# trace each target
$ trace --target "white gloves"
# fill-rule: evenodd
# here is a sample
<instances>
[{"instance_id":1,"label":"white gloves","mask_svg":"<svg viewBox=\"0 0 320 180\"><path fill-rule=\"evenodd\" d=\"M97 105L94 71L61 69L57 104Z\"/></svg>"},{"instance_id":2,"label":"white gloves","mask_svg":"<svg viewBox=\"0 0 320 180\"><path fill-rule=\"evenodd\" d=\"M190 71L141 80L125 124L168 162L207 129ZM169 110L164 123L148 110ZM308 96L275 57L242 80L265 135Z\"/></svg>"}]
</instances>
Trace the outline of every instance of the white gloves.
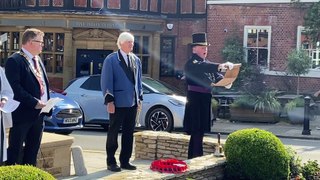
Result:
<instances>
[{"instance_id":1,"label":"white gloves","mask_svg":"<svg viewBox=\"0 0 320 180\"><path fill-rule=\"evenodd\" d=\"M226 86L225 87L226 89L230 89L232 87L232 83Z\"/></svg>"},{"instance_id":2,"label":"white gloves","mask_svg":"<svg viewBox=\"0 0 320 180\"><path fill-rule=\"evenodd\" d=\"M234 64L230 62L226 62L225 64L224 62L224 66L227 68L229 68L229 70L232 70L234 66Z\"/></svg>"}]
</instances>

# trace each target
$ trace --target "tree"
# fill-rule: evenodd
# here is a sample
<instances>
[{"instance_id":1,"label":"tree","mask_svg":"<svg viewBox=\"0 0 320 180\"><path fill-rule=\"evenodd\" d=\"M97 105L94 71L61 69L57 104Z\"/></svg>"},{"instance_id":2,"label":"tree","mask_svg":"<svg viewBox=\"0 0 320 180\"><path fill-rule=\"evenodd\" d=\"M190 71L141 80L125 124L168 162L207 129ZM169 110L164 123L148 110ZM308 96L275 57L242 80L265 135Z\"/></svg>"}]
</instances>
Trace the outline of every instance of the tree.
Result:
<instances>
[{"instance_id":1,"label":"tree","mask_svg":"<svg viewBox=\"0 0 320 180\"><path fill-rule=\"evenodd\" d=\"M222 50L222 55L225 61L228 61L236 63L244 63L244 59L245 53L244 48L242 43L242 39L238 36L234 34L225 39L224 47Z\"/></svg>"},{"instance_id":2,"label":"tree","mask_svg":"<svg viewBox=\"0 0 320 180\"><path fill-rule=\"evenodd\" d=\"M298 79L297 82L297 93L299 96L300 86L300 76L308 73L310 69L311 65L311 59L306 52L300 49L293 49L288 55L288 62L287 69L288 73L294 75L295 77L296 75Z\"/></svg>"},{"instance_id":3,"label":"tree","mask_svg":"<svg viewBox=\"0 0 320 180\"><path fill-rule=\"evenodd\" d=\"M306 31L307 34L310 38L313 43L316 44L316 42L320 41L320 5L320 1L317 2L312 4L310 8L307 12L304 18L304 24Z\"/></svg>"},{"instance_id":4,"label":"tree","mask_svg":"<svg viewBox=\"0 0 320 180\"><path fill-rule=\"evenodd\" d=\"M239 89L239 87L243 87L244 79L248 73L247 73L249 66L244 60L245 54L245 50L242 43L243 41L239 36L233 33L228 37L225 40L224 47L221 52L222 58L223 56L224 61L229 61L233 63L241 63L242 65L240 69L240 72L237 79L233 84L233 89Z\"/></svg>"}]
</instances>

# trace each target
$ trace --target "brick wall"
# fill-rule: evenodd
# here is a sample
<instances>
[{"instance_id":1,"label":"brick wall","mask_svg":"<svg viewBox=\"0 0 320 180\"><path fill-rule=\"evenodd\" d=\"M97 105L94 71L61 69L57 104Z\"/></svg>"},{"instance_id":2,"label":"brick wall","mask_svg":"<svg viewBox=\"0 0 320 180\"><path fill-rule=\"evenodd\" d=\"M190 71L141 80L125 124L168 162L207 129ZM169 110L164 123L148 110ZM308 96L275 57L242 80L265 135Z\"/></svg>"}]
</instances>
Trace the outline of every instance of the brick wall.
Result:
<instances>
[{"instance_id":1,"label":"brick wall","mask_svg":"<svg viewBox=\"0 0 320 180\"><path fill-rule=\"evenodd\" d=\"M272 30L271 37L271 53L270 60L271 70L282 70L285 68L287 55L290 50L296 47L296 42L297 26L302 25L305 11L305 8L298 8L290 4L281 4L275 3L273 4L256 4L242 5L244 4L236 5L209 5L208 10L208 30L208 40L213 45L209 47L209 58L222 62L223 60L220 52L223 47L225 38L234 33L238 34L242 38L245 25L254 26L271 26ZM224 29L228 29L228 32L225 32Z\"/></svg>"},{"instance_id":2,"label":"brick wall","mask_svg":"<svg viewBox=\"0 0 320 180\"><path fill-rule=\"evenodd\" d=\"M216 138L204 137L204 156L186 160L188 151L188 145L190 136L182 134L178 134L165 132L147 131L142 131L134 134L135 138L135 159L146 159L151 160L173 158L184 160L188 166L188 170L186 172L179 174L157 173L151 171L152 175L152 179L174 179L178 180L187 179L212 179L219 180L223 179L224 175L225 163L225 157L215 157L214 154L215 150L218 146ZM150 177L150 171L140 171L139 174L141 179L143 178ZM133 179L135 175L126 174ZM122 175L122 179L126 177Z\"/></svg>"},{"instance_id":3,"label":"brick wall","mask_svg":"<svg viewBox=\"0 0 320 180\"><path fill-rule=\"evenodd\" d=\"M279 90L284 91L287 93L295 94L297 91L297 84L298 78L294 76L266 76L266 80L265 78L267 84L270 88ZM300 94L306 94L313 95L316 91L320 90L320 78L300 77Z\"/></svg>"},{"instance_id":4,"label":"brick wall","mask_svg":"<svg viewBox=\"0 0 320 180\"><path fill-rule=\"evenodd\" d=\"M277 71L285 71L287 62L287 55L292 49L296 48L297 36L297 27L303 25L303 19L307 5L300 7L295 6L291 3L287 4L272 3L274 4L246 4L224 5L209 5L207 13L207 23L208 41L212 44L209 47L208 59L212 59L216 62L224 62L221 53L222 49L224 46L224 39L233 34L236 34L243 38L244 32L244 25L253 26L271 26L271 39L270 62L270 70ZM292 92L296 92L297 77L288 76L268 76L267 79L269 86L277 89ZM300 79L300 91L305 93L314 92L320 89L320 78L304 78L306 77ZM226 28L228 32L224 32Z\"/></svg>"},{"instance_id":5,"label":"brick wall","mask_svg":"<svg viewBox=\"0 0 320 180\"><path fill-rule=\"evenodd\" d=\"M143 132L138 132L134 134L135 138L135 159L145 159L152 160L164 158L176 158L182 160L187 159L188 152L188 148L190 136L182 134L177 134L165 132L147 131L141 131ZM204 142L203 147L204 155L213 154L218 146L216 139L207 137L204 137Z\"/></svg>"}]
</instances>

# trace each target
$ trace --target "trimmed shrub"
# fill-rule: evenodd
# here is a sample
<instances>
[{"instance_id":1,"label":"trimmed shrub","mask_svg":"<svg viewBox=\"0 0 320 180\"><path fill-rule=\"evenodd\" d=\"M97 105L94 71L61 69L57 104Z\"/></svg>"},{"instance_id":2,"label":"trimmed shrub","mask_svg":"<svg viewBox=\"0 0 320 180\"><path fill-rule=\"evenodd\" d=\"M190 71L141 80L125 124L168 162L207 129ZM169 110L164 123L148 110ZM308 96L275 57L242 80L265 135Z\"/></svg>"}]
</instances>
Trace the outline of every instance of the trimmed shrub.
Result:
<instances>
[{"instance_id":1,"label":"trimmed shrub","mask_svg":"<svg viewBox=\"0 0 320 180\"><path fill-rule=\"evenodd\" d=\"M317 161L318 160L308 160L306 164L305 162L302 168L302 172L303 176L304 177L308 180L315 180L319 179L320 175L320 167Z\"/></svg>"},{"instance_id":2,"label":"trimmed shrub","mask_svg":"<svg viewBox=\"0 0 320 180\"><path fill-rule=\"evenodd\" d=\"M290 158L290 179L294 179L298 177L302 179L303 178L302 171L302 161L300 157L298 156L296 151L290 146L286 146L286 149Z\"/></svg>"},{"instance_id":3,"label":"trimmed shrub","mask_svg":"<svg viewBox=\"0 0 320 180\"><path fill-rule=\"evenodd\" d=\"M0 167L0 179L11 180L55 180L55 178L50 174L38 168L33 166L21 165L14 165L12 166L4 166Z\"/></svg>"},{"instance_id":4,"label":"trimmed shrub","mask_svg":"<svg viewBox=\"0 0 320 180\"><path fill-rule=\"evenodd\" d=\"M285 147L281 141L275 135L270 132L256 128L246 129L236 131L230 134L227 139L225 145L226 167L226 171L225 177L229 179L240 179L279 180L284 180L289 178L290 168L289 170L290 157Z\"/></svg>"}]
</instances>

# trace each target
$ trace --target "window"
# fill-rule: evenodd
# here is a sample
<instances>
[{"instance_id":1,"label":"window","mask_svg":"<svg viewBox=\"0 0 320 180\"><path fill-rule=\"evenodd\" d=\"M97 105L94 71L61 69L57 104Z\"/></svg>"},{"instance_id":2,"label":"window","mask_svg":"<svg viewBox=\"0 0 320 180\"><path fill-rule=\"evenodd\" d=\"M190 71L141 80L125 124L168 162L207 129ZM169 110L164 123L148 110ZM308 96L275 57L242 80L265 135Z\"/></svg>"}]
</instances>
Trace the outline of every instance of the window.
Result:
<instances>
[{"instance_id":1,"label":"window","mask_svg":"<svg viewBox=\"0 0 320 180\"><path fill-rule=\"evenodd\" d=\"M102 0L91 0L91 8L103 8L104 6L104 1Z\"/></svg>"},{"instance_id":2,"label":"window","mask_svg":"<svg viewBox=\"0 0 320 180\"><path fill-rule=\"evenodd\" d=\"M161 46L160 54L161 52L160 59L160 76L173 76L174 74L174 46L175 48L174 42L174 38L172 37L162 37L161 40L160 48Z\"/></svg>"},{"instance_id":3,"label":"window","mask_svg":"<svg viewBox=\"0 0 320 180\"><path fill-rule=\"evenodd\" d=\"M150 48L149 44L149 40L150 40L149 36L135 36L135 40L134 44L133 53L137 55L140 59L142 64L142 72L143 74L147 74L150 73L149 70L149 62L150 56L149 52L150 52L149 48Z\"/></svg>"},{"instance_id":4,"label":"window","mask_svg":"<svg viewBox=\"0 0 320 180\"><path fill-rule=\"evenodd\" d=\"M45 66L47 72L50 73L63 73L63 69L64 55L63 56L64 48L64 34L62 33L52 33L46 32L44 38L44 42L43 51L40 55L42 59Z\"/></svg>"},{"instance_id":5,"label":"window","mask_svg":"<svg viewBox=\"0 0 320 180\"><path fill-rule=\"evenodd\" d=\"M13 45L12 49L17 50L21 49L19 47L19 41L20 33L18 32L12 32L13 39L11 40L13 40L12 45Z\"/></svg>"},{"instance_id":6,"label":"window","mask_svg":"<svg viewBox=\"0 0 320 180\"><path fill-rule=\"evenodd\" d=\"M25 0L25 2L26 6L33 7L35 7L36 3L36 0Z\"/></svg>"},{"instance_id":7,"label":"window","mask_svg":"<svg viewBox=\"0 0 320 180\"><path fill-rule=\"evenodd\" d=\"M319 69L320 67L320 51L319 42L315 44L313 43L312 42L307 35L304 28L305 27L299 26L297 32L297 46L298 50L300 48L306 51L312 59L312 69Z\"/></svg>"},{"instance_id":8,"label":"window","mask_svg":"<svg viewBox=\"0 0 320 180\"><path fill-rule=\"evenodd\" d=\"M40 55L41 58L45 66L47 72L50 73L63 73L64 54L64 33L50 33L46 32L44 38L44 42L43 51ZM21 48L19 43L20 41L20 32L0 32L0 35L7 33L7 41L3 43L4 44L0 46L0 65L3 66L8 57L12 54L16 52Z\"/></svg>"},{"instance_id":9,"label":"window","mask_svg":"<svg viewBox=\"0 0 320 180\"><path fill-rule=\"evenodd\" d=\"M98 76L91 76L79 87L87 90L101 91L100 78L101 78L100 75Z\"/></svg>"},{"instance_id":10,"label":"window","mask_svg":"<svg viewBox=\"0 0 320 180\"><path fill-rule=\"evenodd\" d=\"M271 33L271 27L269 26L245 26L244 33L244 45L246 49L246 56L248 64L255 65L259 65L262 67L268 68L269 66L270 51Z\"/></svg>"},{"instance_id":11,"label":"window","mask_svg":"<svg viewBox=\"0 0 320 180\"><path fill-rule=\"evenodd\" d=\"M63 0L53 0L53 6L56 7L63 7L64 5L64 4Z\"/></svg>"},{"instance_id":12,"label":"window","mask_svg":"<svg viewBox=\"0 0 320 180\"><path fill-rule=\"evenodd\" d=\"M49 0L40 0L39 2L39 6L49 6Z\"/></svg>"},{"instance_id":13,"label":"window","mask_svg":"<svg viewBox=\"0 0 320 180\"><path fill-rule=\"evenodd\" d=\"M74 0L74 7L87 7L87 0Z\"/></svg>"},{"instance_id":14,"label":"window","mask_svg":"<svg viewBox=\"0 0 320 180\"><path fill-rule=\"evenodd\" d=\"M18 32L0 32L0 35L2 35L6 34L7 36L7 41L3 42L1 46L0 44L0 65L3 66L4 66L5 62L9 56L20 49L19 42L20 33Z\"/></svg>"}]
</instances>

